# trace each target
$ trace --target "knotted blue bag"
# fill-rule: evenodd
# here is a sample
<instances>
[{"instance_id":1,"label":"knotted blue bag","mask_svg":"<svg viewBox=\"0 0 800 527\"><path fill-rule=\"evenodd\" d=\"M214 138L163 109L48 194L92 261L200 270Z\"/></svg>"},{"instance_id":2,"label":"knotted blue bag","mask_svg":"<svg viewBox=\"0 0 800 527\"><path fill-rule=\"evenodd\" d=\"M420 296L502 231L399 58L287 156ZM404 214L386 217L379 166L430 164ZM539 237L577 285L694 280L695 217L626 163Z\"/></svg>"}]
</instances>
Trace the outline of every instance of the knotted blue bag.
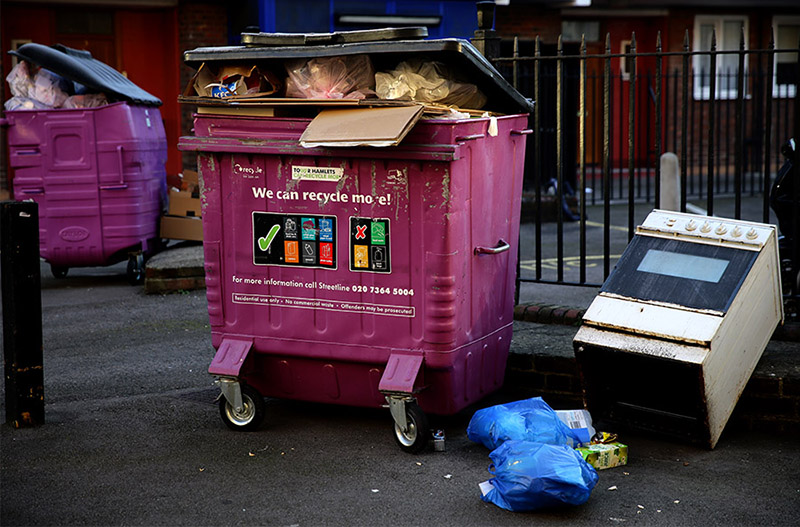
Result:
<instances>
[{"instance_id":1,"label":"knotted blue bag","mask_svg":"<svg viewBox=\"0 0 800 527\"><path fill-rule=\"evenodd\" d=\"M470 440L480 443L493 450L508 440L526 441L561 445L576 446L580 441L579 435L560 420L554 410L540 397L522 400L481 409L474 414L467 428L467 433Z\"/></svg>"},{"instance_id":2,"label":"knotted blue bag","mask_svg":"<svg viewBox=\"0 0 800 527\"><path fill-rule=\"evenodd\" d=\"M598 480L598 475L594 468L584 461L580 453L566 445L557 445L510 440L505 442L490 454L493 463L488 470L495 476L482 486L485 490L481 497L483 501L492 503L504 509L516 512L521 512L562 505L580 505L586 502Z\"/></svg>"}]
</instances>

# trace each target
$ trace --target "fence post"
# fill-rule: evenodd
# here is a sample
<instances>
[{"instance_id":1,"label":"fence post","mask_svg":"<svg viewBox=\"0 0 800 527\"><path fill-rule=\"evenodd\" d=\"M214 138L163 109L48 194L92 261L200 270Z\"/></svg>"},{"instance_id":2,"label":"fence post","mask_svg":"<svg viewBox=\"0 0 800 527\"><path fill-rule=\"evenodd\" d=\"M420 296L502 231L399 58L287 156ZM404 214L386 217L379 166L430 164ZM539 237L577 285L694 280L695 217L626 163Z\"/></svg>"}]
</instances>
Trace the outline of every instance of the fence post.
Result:
<instances>
[{"instance_id":1,"label":"fence post","mask_svg":"<svg viewBox=\"0 0 800 527\"><path fill-rule=\"evenodd\" d=\"M494 26L495 4L494 0L481 0L476 3L477 9L477 14L478 28L475 32L471 41L475 48L489 60L499 57L500 53L500 39L493 28Z\"/></svg>"},{"instance_id":2,"label":"fence post","mask_svg":"<svg viewBox=\"0 0 800 527\"><path fill-rule=\"evenodd\" d=\"M38 207L35 202L19 202L5 201L0 204L0 263L2 271L3 345L4 345L6 422L16 428L44 424L43 355L42 339L41 286L39 255L39 236Z\"/></svg>"},{"instance_id":3,"label":"fence post","mask_svg":"<svg viewBox=\"0 0 800 527\"><path fill-rule=\"evenodd\" d=\"M680 166L678 156L674 153L670 152L666 152L660 156L660 168L661 176L659 188L660 196L659 209L681 212L681 187Z\"/></svg>"}]
</instances>

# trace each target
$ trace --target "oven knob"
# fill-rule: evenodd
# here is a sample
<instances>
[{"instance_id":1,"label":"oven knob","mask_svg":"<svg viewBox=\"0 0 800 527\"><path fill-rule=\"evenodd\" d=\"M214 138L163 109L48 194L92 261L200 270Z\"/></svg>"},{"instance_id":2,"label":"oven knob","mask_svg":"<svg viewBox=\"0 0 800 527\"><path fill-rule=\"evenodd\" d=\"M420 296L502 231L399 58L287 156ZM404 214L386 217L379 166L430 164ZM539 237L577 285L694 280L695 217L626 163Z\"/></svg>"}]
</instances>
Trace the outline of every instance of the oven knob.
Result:
<instances>
[{"instance_id":1,"label":"oven knob","mask_svg":"<svg viewBox=\"0 0 800 527\"><path fill-rule=\"evenodd\" d=\"M685 227L687 231L694 231L697 227L697 223L693 220L689 220L686 225Z\"/></svg>"},{"instance_id":2,"label":"oven knob","mask_svg":"<svg viewBox=\"0 0 800 527\"><path fill-rule=\"evenodd\" d=\"M724 224L720 223L718 227L716 228L714 232L718 235L723 235L727 232L727 228Z\"/></svg>"},{"instance_id":3,"label":"oven knob","mask_svg":"<svg viewBox=\"0 0 800 527\"><path fill-rule=\"evenodd\" d=\"M711 231L711 226L708 221L705 221L703 225L701 226L700 231L704 233L707 233Z\"/></svg>"},{"instance_id":4,"label":"oven knob","mask_svg":"<svg viewBox=\"0 0 800 527\"><path fill-rule=\"evenodd\" d=\"M735 238L737 238L741 236L742 234L742 230L740 226L735 226L731 233L731 235Z\"/></svg>"},{"instance_id":5,"label":"oven knob","mask_svg":"<svg viewBox=\"0 0 800 527\"><path fill-rule=\"evenodd\" d=\"M753 228L752 228L746 233L746 237L751 240L753 240L757 238L758 236L758 232Z\"/></svg>"},{"instance_id":6,"label":"oven knob","mask_svg":"<svg viewBox=\"0 0 800 527\"><path fill-rule=\"evenodd\" d=\"M673 227L675 224L677 220L674 218L668 218L666 221L666 225L669 227Z\"/></svg>"}]
</instances>

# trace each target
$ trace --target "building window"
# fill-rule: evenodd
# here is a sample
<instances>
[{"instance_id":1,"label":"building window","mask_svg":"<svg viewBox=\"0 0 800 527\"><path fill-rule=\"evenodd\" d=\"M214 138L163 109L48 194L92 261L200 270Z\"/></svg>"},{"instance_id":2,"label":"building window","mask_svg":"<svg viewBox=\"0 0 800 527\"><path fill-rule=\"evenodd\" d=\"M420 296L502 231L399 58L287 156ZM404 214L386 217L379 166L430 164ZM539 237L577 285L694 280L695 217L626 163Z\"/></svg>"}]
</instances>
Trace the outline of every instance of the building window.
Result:
<instances>
[{"instance_id":1,"label":"building window","mask_svg":"<svg viewBox=\"0 0 800 527\"><path fill-rule=\"evenodd\" d=\"M624 56L620 56L620 71L622 79L626 81L630 80L631 64L636 60L635 57L631 57L625 56L631 53L631 40L622 40L620 44L620 54Z\"/></svg>"},{"instance_id":2,"label":"building window","mask_svg":"<svg viewBox=\"0 0 800 527\"><path fill-rule=\"evenodd\" d=\"M694 26L694 51L707 51L711 50L712 34L716 34L716 51L738 51L740 47L740 40L743 29L744 35L744 45L747 50L748 21L746 16L696 16ZM716 55L716 66L714 74L716 79L715 95L717 99L732 99L737 97L737 82L739 58L736 53L722 53ZM694 98L705 100L710 98L711 62L710 55L700 54L693 57L694 88ZM747 70L745 60L745 76Z\"/></svg>"},{"instance_id":3,"label":"building window","mask_svg":"<svg viewBox=\"0 0 800 527\"><path fill-rule=\"evenodd\" d=\"M797 62L798 58L796 50L795 52L780 52L775 54L774 69L773 96L791 98L795 97L798 80ZM776 16L773 20L773 29L776 49L797 49L800 41L800 17L782 17Z\"/></svg>"},{"instance_id":4,"label":"building window","mask_svg":"<svg viewBox=\"0 0 800 527\"><path fill-rule=\"evenodd\" d=\"M585 20L564 20L562 23L561 34L564 42L580 42L583 37L586 42L596 42L600 41L600 25L599 21Z\"/></svg>"}]
</instances>

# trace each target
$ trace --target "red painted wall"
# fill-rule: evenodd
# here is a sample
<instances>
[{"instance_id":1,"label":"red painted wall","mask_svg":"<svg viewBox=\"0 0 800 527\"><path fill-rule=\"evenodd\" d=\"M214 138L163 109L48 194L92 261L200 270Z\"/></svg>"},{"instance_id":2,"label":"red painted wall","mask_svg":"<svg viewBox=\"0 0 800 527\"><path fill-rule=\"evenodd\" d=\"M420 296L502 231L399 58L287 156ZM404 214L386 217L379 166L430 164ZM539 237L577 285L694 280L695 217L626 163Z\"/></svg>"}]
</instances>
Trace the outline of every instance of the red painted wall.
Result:
<instances>
[{"instance_id":1,"label":"red painted wall","mask_svg":"<svg viewBox=\"0 0 800 527\"><path fill-rule=\"evenodd\" d=\"M0 58L2 65L3 101L11 96L5 79L11 67L11 56L7 54L14 39L28 39L43 45L63 44L92 52L93 56L127 75L130 80L162 100L163 104L159 109L164 121L168 144L167 172L173 174L183 171L182 157L176 146L181 128L181 115L176 99L181 89L180 82L181 52L178 45L178 7L154 9L147 9L80 6L48 5L31 5L23 3L3 1L0 5L0 28L2 32ZM56 30L56 17L59 9L67 8L109 12L113 12L114 24L114 35L57 35ZM7 168L6 155L0 164L0 170ZM3 136L2 151L8 147Z\"/></svg>"}]
</instances>

